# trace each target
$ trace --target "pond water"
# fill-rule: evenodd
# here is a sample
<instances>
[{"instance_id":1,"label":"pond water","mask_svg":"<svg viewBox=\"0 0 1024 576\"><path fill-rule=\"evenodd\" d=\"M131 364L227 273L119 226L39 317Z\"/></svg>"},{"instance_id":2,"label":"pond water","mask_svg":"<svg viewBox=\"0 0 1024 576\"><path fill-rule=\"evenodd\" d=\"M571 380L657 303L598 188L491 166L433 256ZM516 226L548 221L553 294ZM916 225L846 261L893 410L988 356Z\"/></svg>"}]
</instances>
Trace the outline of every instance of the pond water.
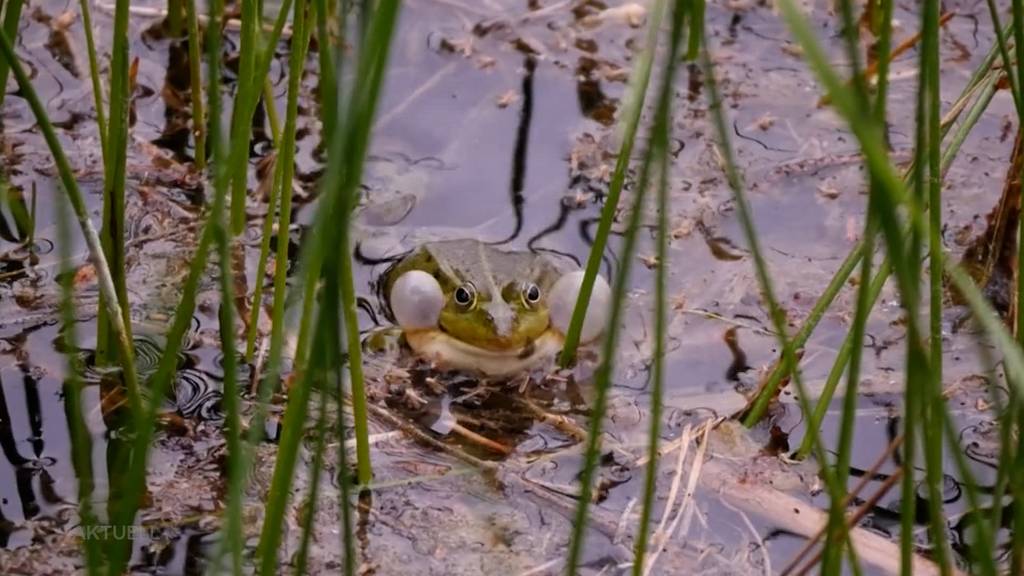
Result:
<instances>
[{"instance_id":1,"label":"pond water","mask_svg":"<svg viewBox=\"0 0 1024 576\"><path fill-rule=\"evenodd\" d=\"M364 330L388 323L375 283L391 258L429 239L472 237L515 249L554 252L583 260L589 249L620 141L615 122L644 29L601 2L413 0L404 4L376 122L357 220L357 287ZM503 458L477 446L466 449L500 465L499 483L446 454L412 441L381 416L373 418L375 489L361 500L358 517L361 572L380 574L558 574L568 537L580 448L570 433L528 411L506 390L457 407L469 427L513 450ZM708 4L707 29L763 246L792 329L798 328L862 230L865 194L856 143L828 107L770 3L719 0ZM53 165L25 102L11 82L2 112L4 176L26 198L37 195L35 249L20 247L23 236L3 237L0 252L0 574L63 574L82 564L76 546L78 481L72 466L55 295L59 259L54 248L58 192ZM670 316L665 441L678 439L688 426L735 413L778 354L711 133L701 69L683 64L676 93L671 174ZM184 43L156 33L155 3L137 3L131 26L131 54L139 60L129 161L129 279L141 371L153 371L194 245L205 193L191 166ZM199 574L214 543L224 495L216 279L210 267L168 409L179 417L159 435L152 450L147 502L139 517L131 569L138 573ZM584 573L627 572L643 474L637 461L647 434L654 235L644 233L635 263L607 428L613 446L601 465L601 494L587 546ZM43 0L26 7L18 43L98 221L103 173L77 4ZM796 523L729 502L725 481L717 487L701 482L694 506L696 519L667 544L654 574L777 572L805 542ZM1014 133L1011 97L1000 92L973 132L944 181L944 239L955 255L981 233L1003 185ZM904 335L895 289L887 286L870 321L853 467L867 470L899 429ZM828 506L811 464L787 466L772 454L797 448L804 426L792 395L787 392L765 425L712 445L736 477L807 506ZM945 376L964 448L983 486L994 481L992 416L977 407L989 394L975 337L954 324L962 310L949 309ZM943 108L952 104L994 40L984 2L945 3L955 15L942 31ZM296 249L311 218L319 170L315 55L310 55L300 103ZM124 439L101 405L106 378L90 371L83 401L93 444L93 501L101 511L118 475L110 456ZM811 390L820 390L851 322L855 290L846 286L805 348L802 373ZM893 63L890 138L895 161L907 162L913 139L916 55L913 49ZM369 358L373 402L428 424L437 400L411 410L403 395L432 376ZM254 282L265 206L258 167L271 150L265 133L258 132L251 153L250 220L235 262L250 290ZM329 574L339 568L336 455L329 455L314 547L313 570ZM96 291L81 242L75 245L82 356L91 355ZM260 445L245 511L253 547L276 446L270 441ZM880 500L862 524L870 534L896 538L901 505L895 490ZM957 551L966 551L969 520L950 464L947 509ZM586 377L571 401L557 385L534 399L585 424ZM828 3L804 2L836 61L842 62L837 23ZM278 108L283 112L287 90L285 42L270 71ZM663 458L655 517L660 519L675 472L676 453ZM918 18L914 5L898 5L896 41L914 34ZM287 517L282 572L297 549L299 514ZM233 91L238 36L227 34L225 95ZM838 438L839 398L821 430L828 443ZM93 5L96 29L112 29L112 11L102 3ZM604 258L606 278L621 264L615 237ZM876 489L899 464L898 455L889 459L872 483ZM300 470L293 505L311 480ZM444 381L450 391L471 389L476 382ZM928 547L923 515L916 538ZM867 563L867 573L885 573L885 565ZM100 50L109 50L109 38L99 33ZM311 461L312 436L301 457Z\"/></svg>"}]
</instances>

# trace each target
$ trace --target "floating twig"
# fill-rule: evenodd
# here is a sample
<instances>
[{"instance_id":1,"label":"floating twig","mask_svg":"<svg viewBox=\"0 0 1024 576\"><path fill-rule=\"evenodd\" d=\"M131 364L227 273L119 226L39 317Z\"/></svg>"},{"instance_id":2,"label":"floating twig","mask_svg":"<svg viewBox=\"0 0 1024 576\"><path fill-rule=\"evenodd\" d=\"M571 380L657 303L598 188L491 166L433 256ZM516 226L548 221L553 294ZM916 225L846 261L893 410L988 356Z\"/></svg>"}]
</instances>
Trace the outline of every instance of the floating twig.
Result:
<instances>
[{"instance_id":1,"label":"floating twig","mask_svg":"<svg viewBox=\"0 0 1024 576\"><path fill-rule=\"evenodd\" d=\"M877 458L868 471L864 473L858 483L843 501L842 507L846 508L862 491L903 442L905 436L901 434L892 440L884 451ZM808 540L803 548L796 554L782 571L782 575L790 574L823 536L827 530L824 525L813 537Z\"/></svg>"}]
</instances>

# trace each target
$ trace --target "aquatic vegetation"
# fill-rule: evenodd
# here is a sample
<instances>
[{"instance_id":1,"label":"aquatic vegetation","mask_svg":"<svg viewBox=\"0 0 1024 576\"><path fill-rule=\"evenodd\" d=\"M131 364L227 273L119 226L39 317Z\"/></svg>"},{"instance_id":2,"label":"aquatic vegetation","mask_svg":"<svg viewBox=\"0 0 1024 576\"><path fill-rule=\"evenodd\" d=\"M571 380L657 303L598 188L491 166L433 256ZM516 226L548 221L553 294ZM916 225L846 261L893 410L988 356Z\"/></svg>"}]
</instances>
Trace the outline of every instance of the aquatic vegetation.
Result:
<instances>
[{"instance_id":1,"label":"aquatic vegetation","mask_svg":"<svg viewBox=\"0 0 1024 576\"><path fill-rule=\"evenodd\" d=\"M0 186L0 301L43 318L25 330L3 334L1 352L18 376L0 386L0 437L24 502L15 521L0 502L0 567L39 550L30 521L75 536L66 543L89 574L119 574L189 556L184 573L401 572L415 557L446 573L663 573L783 567L782 573L1017 573L1024 569L1024 363L1021 184L1024 179L1024 4L978 6L991 20L968 49L948 29L959 22L935 0L904 8L889 0L839 1L832 15L779 0L778 11L690 0L532 5L528 9L445 1L459 26L441 26L413 4L316 0L168 2L166 11L146 11L126 1L79 4L89 79L75 57L68 22L6 0L0 30L0 78L18 86L3 98L6 171ZM495 188L497 165L483 150L494 127L513 129L506 207L478 190ZM68 478L53 471L43 413L65 417ZM994 174L1006 177L991 216L966 215L985 195ZM28 418L8 407L7 383L21 378ZM743 537L733 537L712 513L736 506ZM91 93L91 104L45 92L76 82ZM182 129L174 146L153 128L160 115ZM744 106L784 99L785 118ZM17 159L45 145L54 167ZM748 552L728 558L719 542L730 538ZM39 65L36 50L51 50L58 72ZM482 95L476 107L463 104L463 83ZM406 330L401 340L387 340L387 319ZM139 58L177 56L180 70ZM19 42L20 22L28 30L46 41ZM97 18L110 25L111 41L93 30ZM38 392L45 378L60 380L52 395ZM63 355L60 366L35 366L49 356ZM79 255L70 212L86 245ZM774 51L755 55L743 38ZM573 273L550 263L574 259ZM139 17L157 21L139 35ZM554 221L535 220L550 204Z\"/></svg>"}]
</instances>

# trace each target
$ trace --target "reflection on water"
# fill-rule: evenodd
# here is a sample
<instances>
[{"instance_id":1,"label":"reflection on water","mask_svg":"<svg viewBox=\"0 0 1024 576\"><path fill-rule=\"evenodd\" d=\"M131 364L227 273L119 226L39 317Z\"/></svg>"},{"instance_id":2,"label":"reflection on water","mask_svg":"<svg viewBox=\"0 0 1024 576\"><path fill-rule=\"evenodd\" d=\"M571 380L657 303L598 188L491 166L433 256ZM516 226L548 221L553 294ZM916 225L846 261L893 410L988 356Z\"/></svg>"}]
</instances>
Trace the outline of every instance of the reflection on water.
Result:
<instances>
[{"instance_id":1,"label":"reflection on water","mask_svg":"<svg viewBox=\"0 0 1024 576\"><path fill-rule=\"evenodd\" d=\"M525 202L524 190L527 166L527 155L529 138L533 115L534 95L533 85L536 68L536 58L532 55L527 55L524 62L525 72L522 84L522 105L518 127L516 131L511 173L510 199L514 224L513 230L506 239L494 243L499 245L514 241L519 235L523 226L523 210Z\"/></svg>"},{"instance_id":2,"label":"reflection on water","mask_svg":"<svg viewBox=\"0 0 1024 576\"><path fill-rule=\"evenodd\" d=\"M160 91L160 96L164 104L163 132L152 143L171 152L178 161L186 162L192 159L186 151L190 148L191 136L190 124L191 120L191 80L188 62L188 51L187 40L167 42L167 60L165 81Z\"/></svg>"},{"instance_id":3,"label":"reflection on water","mask_svg":"<svg viewBox=\"0 0 1024 576\"><path fill-rule=\"evenodd\" d=\"M0 449L5 457L0 462L0 548L20 548L41 533L66 533L78 526L77 511L78 490L84 488L102 520L115 503L106 501L122 480L126 450L130 450L131 436L123 387L116 373L91 365L92 350L84 349L76 352L85 363L81 395L84 400L83 414L92 447L92 486L75 482L71 454L69 413L64 409L66 398L63 357L44 353L38 363L32 352L41 344L59 347L55 324L44 323L4 338L0 355ZM172 395L165 403L165 414L184 420L186 433L205 422L218 428L223 419L221 408L221 381L223 373L219 356L191 337L191 344L182 353ZM161 566L173 573L198 574L198 555L210 531L166 518L161 525L137 533L135 566ZM142 336L135 341L136 360L143 380L154 372L162 350L158 339ZM154 448L155 472L159 476L161 451ZM168 422L170 432L175 425Z\"/></svg>"}]
</instances>

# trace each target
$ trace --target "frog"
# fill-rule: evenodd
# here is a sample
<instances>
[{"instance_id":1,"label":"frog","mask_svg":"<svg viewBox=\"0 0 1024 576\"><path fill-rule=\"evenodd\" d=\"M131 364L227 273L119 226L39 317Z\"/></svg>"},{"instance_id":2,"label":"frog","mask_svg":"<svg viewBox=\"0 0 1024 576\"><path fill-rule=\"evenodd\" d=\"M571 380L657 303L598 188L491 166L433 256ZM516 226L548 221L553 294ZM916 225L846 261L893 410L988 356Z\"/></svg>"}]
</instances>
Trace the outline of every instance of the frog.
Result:
<instances>
[{"instance_id":1,"label":"frog","mask_svg":"<svg viewBox=\"0 0 1024 576\"><path fill-rule=\"evenodd\" d=\"M451 239L425 242L401 258L384 273L381 286L390 314L413 354L443 369L478 373L491 377L507 377L532 371L555 357L562 348L584 275L583 271L544 253L506 249L474 239ZM582 327L580 341L583 345L595 342L604 331L610 294L608 282L598 274Z\"/></svg>"}]
</instances>

